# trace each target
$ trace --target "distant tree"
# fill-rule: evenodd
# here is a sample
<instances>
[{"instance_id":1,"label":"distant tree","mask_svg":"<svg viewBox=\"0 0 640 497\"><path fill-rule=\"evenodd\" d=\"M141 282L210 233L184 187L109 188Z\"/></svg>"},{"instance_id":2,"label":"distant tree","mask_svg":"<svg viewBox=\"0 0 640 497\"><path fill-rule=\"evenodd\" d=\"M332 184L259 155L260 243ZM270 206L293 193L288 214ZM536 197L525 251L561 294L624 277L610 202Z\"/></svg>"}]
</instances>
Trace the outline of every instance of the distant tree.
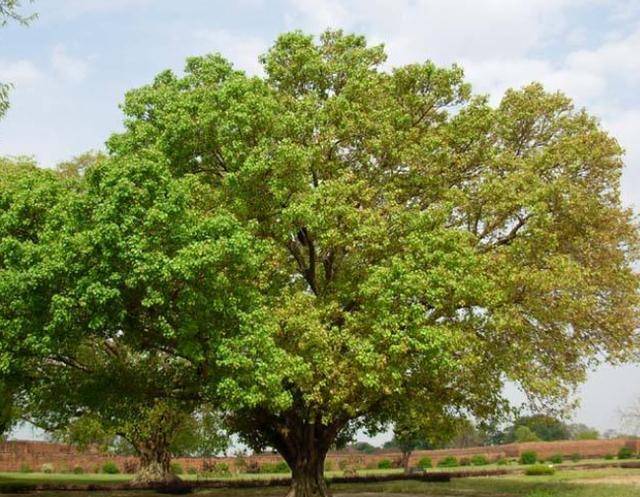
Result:
<instances>
[{"instance_id":1,"label":"distant tree","mask_svg":"<svg viewBox=\"0 0 640 497\"><path fill-rule=\"evenodd\" d=\"M95 166L99 162L106 159L106 155L101 152L91 150L66 161L61 162L56 165L56 169L64 178L81 178L90 168Z\"/></svg>"},{"instance_id":2,"label":"distant tree","mask_svg":"<svg viewBox=\"0 0 640 497\"><path fill-rule=\"evenodd\" d=\"M534 442L541 440L539 436L532 429L525 425L520 425L515 428L514 432L514 436L515 442L519 443Z\"/></svg>"},{"instance_id":3,"label":"distant tree","mask_svg":"<svg viewBox=\"0 0 640 497\"><path fill-rule=\"evenodd\" d=\"M584 424L572 424L567 426L570 434L570 438L577 440L596 440L600 438L600 434L599 431Z\"/></svg>"},{"instance_id":4,"label":"distant tree","mask_svg":"<svg viewBox=\"0 0 640 497\"><path fill-rule=\"evenodd\" d=\"M532 415L519 417L504 431L503 442L510 443L516 441L523 441L522 438L531 438L531 434L535 435L535 440L547 441L562 440L567 440L572 438L569 426L561 420L552 416L541 414L536 414ZM518 432L520 428L520 440L518 440ZM527 430L521 430L521 428L527 428Z\"/></svg>"},{"instance_id":5,"label":"distant tree","mask_svg":"<svg viewBox=\"0 0 640 497\"><path fill-rule=\"evenodd\" d=\"M372 454L378 451L379 448L367 442L359 441L349 445L348 447L360 452L368 454Z\"/></svg>"}]
</instances>

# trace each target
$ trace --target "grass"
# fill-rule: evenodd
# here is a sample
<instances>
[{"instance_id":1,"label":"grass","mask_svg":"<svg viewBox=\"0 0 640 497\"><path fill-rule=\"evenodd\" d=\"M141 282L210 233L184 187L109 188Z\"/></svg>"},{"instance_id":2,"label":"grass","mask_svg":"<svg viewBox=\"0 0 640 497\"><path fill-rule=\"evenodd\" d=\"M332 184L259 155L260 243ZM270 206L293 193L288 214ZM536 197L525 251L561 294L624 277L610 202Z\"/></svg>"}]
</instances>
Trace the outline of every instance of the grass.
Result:
<instances>
[{"instance_id":1,"label":"grass","mask_svg":"<svg viewBox=\"0 0 640 497\"><path fill-rule=\"evenodd\" d=\"M607 468L605 469L564 469L553 475L537 476L527 476L520 474L513 474L499 477L479 477L455 479L448 483L428 483L416 481L396 481L381 483L335 484L330 487L335 494L368 493L378 494L382 497L389 493L436 497L640 497L640 470L636 469ZM89 484L120 483L129 479L131 475L85 474L0 473L0 488L5 484L66 483ZM283 496L287 489L275 487L275 488L201 490L196 493L197 497L269 497ZM154 495L153 492L117 492L108 496L123 495ZM62 497L63 492L40 492L38 497ZM632 477L636 483L611 483L606 480L624 481ZM389 473L395 470L370 470L371 473ZM92 497L105 496L106 492L90 493ZM268 475L244 475L249 478L268 477ZM195 478L191 475L182 475L187 479ZM281 478L287 475L272 475Z\"/></svg>"}]
</instances>

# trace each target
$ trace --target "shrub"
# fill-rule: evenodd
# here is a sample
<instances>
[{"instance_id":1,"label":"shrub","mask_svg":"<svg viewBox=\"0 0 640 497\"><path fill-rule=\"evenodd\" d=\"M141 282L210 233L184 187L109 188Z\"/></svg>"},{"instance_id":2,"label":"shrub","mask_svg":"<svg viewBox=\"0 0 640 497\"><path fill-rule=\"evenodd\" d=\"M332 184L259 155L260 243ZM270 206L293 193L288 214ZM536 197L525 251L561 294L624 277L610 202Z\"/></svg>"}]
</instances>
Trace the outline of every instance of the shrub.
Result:
<instances>
[{"instance_id":1,"label":"shrub","mask_svg":"<svg viewBox=\"0 0 640 497\"><path fill-rule=\"evenodd\" d=\"M33 471L31 467L27 464L23 463L24 464L21 464L19 471L22 473L30 473Z\"/></svg>"},{"instance_id":2,"label":"shrub","mask_svg":"<svg viewBox=\"0 0 640 497\"><path fill-rule=\"evenodd\" d=\"M43 463L41 467L41 472L43 473L50 474L54 472L54 465L51 463Z\"/></svg>"},{"instance_id":3,"label":"shrub","mask_svg":"<svg viewBox=\"0 0 640 497\"><path fill-rule=\"evenodd\" d=\"M225 476L230 474L229 465L225 463L219 462L211 463L203 466L203 470L206 474L214 476Z\"/></svg>"},{"instance_id":4,"label":"shrub","mask_svg":"<svg viewBox=\"0 0 640 497\"><path fill-rule=\"evenodd\" d=\"M570 457L571 461L573 462L577 462L581 460L582 459L582 455L578 453L573 453Z\"/></svg>"},{"instance_id":5,"label":"shrub","mask_svg":"<svg viewBox=\"0 0 640 497\"><path fill-rule=\"evenodd\" d=\"M118 467L115 462L109 461L102 466L102 472L106 474L119 474L120 472L119 468Z\"/></svg>"},{"instance_id":6,"label":"shrub","mask_svg":"<svg viewBox=\"0 0 640 497\"><path fill-rule=\"evenodd\" d=\"M80 466L75 466L72 471L75 474L84 474L84 468Z\"/></svg>"},{"instance_id":7,"label":"shrub","mask_svg":"<svg viewBox=\"0 0 640 497\"><path fill-rule=\"evenodd\" d=\"M260 473L260 466L257 461L249 461L246 466L246 470L245 468L246 473L251 474L255 474Z\"/></svg>"},{"instance_id":8,"label":"shrub","mask_svg":"<svg viewBox=\"0 0 640 497\"><path fill-rule=\"evenodd\" d=\"M615 459L615 456L612 454L606 454L604 457L605 460L611 460Z\"/></svg>"},{"instance_id":9,"label":"shrub","mask_svg":"<svg viewBox=\"0 0 640 497\"><path fill-rule=\"evenodd\" d=\"M172 462L170 468L172 473L176 475L180 475L184 473L183 468L179 463L175 462L173 464Z\"/></svg>"},{"instance_id":10,"label":"shrub","mask_svg":"<svg viewBox=\"0 0 640 497\"><path fill-rule=\"evenodd\" d=\"M525 465L530 465L535 464L538 460L537 453L533 451L524 451L520 456L519 463Z\"/></svg>"},{"instance_id":11,"label":"shrub","mask_svg":"<svg viewBox=\"0 0 640 497\"><path fill-rule=\"evenodd\" d=\"M433 467L432 461L431 459L427 457L422 457L418 462L418 467L424 470Z\"/></svg>"},{"instance_id":12,"label":"shrub","mask_svg":"<svg viewBox=\"0 0 640 497\"><path fill-rule=\"evenodd\" d=\"M332 461L326 461L324 467L326 472L327 471L333 471L333 465Z\"/></svg>"},{"instance_id":13,"label":"shrub","mask_svg":"<svg viewBox=\"0 0 640 497\"><path fill-rule=\"evenodd\" d=\"M474 466L482 466L490 464L486 456L482 455L474 455L471 459L471 464Z\"/></svg>"},{"instance_id":14,"label":"shrub","mask_svg":"<svg viewBox=\"0 0 640 497\"><path fill-rule=\"evenodd\" d=\"M267 463L263 464L260 468L260 473L287 473L290 471L288 466L285 461L281 461L277 463Z\"/></svg>"},{"instance_id":15,"label":"shrub","mask_svg":"<svg viewBox=\"0 0 640 497\"><path fill-rule=\"evenodd\" d=\"M534 464L525 470L525 474L530 476L551 475L555 474L555 469L553 466L549 465L538 464Z\"/></svg>"},{"instance_id":16,"label":"shrub","mask_svg":"<svg viewBox=\"0 0 640 497\"><path fill-rule=\"evenodd\" d=\"M455 467L459 466L457 458L453 456L448 456L438 461L437 467Z\"/></svg>"},{"instance_id":17,"label":"shrub","mask_svg":"<svg viewBox=\"0 0 640 497\"><path fill-rule=\"evenodd\" d=\"M509 462L506 458L502 457L500 457L495 460L495 464L496 464L500 466L508 465L509 463Z\"/></svg>"},{"instance_id":18,"label":"shrub","mask_svg":"<svg viewBox=\"0 0 640 497\"><path fill-rule=\"evenodd\" d=\"M622 447L618 452L618 459L629 459L633 457L633 451L628 447Z\"/></svg>"},{"instance_id":19,"label":"shrub","mask_svg":"<svg viewBox=\"0 0 640 497\"><path fill-rule=\"evenodd\" d=\"M458 464L461 466L470 466L471 464L471 460L467 457L462 457L461 459L460 457Z\"/></svg>"},{"instance_id":20,"label":"shrub","mask_svg":"<svg viewBox=\"0 0 640 497\"><path fill-rule=\"evenodd\" d=\"M196 475L198 472L196 467L195 467L192 466L187 469L187 473L191 475Z\"/></svg>"},{"instance_id":21,"label":"shrub","mask_svg":"<svg viewBox=\"0 0 640 497\"><path fill-rule=\"evenodd\" d=\"M392 467L392 462L388 459L383 459L379 461L377 465L378 469L391 469Z\"/></svg>"},{"instance_id":22,"label":"shrub","mask_svg":"<svg viewBox=\"0 0 640 497\"><path fill-rule=\"evenodd\" d=\"M561 454L554 454L556 455L552 455L549 459L550 462L554 464L561 464L563 461L563 455Z\"/></svg>"}]
</instances>

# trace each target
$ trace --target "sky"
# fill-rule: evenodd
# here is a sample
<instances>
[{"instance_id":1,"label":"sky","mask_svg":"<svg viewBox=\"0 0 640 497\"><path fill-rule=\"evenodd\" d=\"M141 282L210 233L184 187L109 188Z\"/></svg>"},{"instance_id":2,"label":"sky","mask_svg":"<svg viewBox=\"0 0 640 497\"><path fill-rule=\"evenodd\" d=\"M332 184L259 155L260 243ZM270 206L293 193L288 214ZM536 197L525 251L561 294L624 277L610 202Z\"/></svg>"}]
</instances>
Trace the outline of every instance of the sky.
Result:
<instances>
[{"instance_id":1,"label":"sky","mask_svg":"<svg viewBox=\"0 0 640 497\"><path fill-rule=\"evenodd\" d=\"M11 108L0 124L0 155L33 155L44 168L91 149L99 149L110 134L121 129L122 116L118 106L127 90L150 82L156 73L168 68L180 72L186 57L218 51L246 72L261 74L258 55L265 52L278 34L297 28L316 34L330 27L365 34L371 42L386 44L390 67L429 59L441 65L460 64L476 92L489 94L496 103L505 89L540 80L550 90L562 90L600 119L603 127L612 133L626 150L626 168L622 179L624 204L637 210L640 204L640 1L634 0L211 0L37 0L24 6L24 13L35 11L40 16L27 28L12 24L0 30L0 81L12 81ZM620 412L640 397L640 366L629 365L620 367L604 366L591 373L586 384L580 389L581 405L573 419L601 429L622 429ZM24 429L17 436L31 436Z\"/></svg>"}]
</instances>

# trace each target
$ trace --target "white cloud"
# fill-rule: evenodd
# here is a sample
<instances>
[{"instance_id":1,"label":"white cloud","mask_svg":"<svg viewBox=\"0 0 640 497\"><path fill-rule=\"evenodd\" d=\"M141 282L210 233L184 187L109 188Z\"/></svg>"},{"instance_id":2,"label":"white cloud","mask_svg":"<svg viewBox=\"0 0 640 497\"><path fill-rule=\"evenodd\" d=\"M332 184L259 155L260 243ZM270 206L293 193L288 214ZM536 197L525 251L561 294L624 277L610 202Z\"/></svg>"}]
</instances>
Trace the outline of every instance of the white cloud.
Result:
<instances>
[{"instance_id":1,"label":"white cloud","mask_svg":"<svg viewBox=\"0 0 640 497\"><path fill-rule=\"evenodd\" d=\"M68 54L66 48L62 45L58 45L54 47L51 58L51 62L53 70L56 76L70 82L78 83L86 79L89 68L88 60L81 58L72 56Z\"/></svg>"},{"instance_id":2,"label":"white cloud","mask_svg":"<svg viewBox=\"0 0 640 497\"><path fill-rule=\"evenodd\" d=\"M329 27L341 27L349 30L364 31L375 38L386 41L392 62L397 64L429 58L441 62L450 62L462 59L481 60L487 56L512 58L538 47L542 47L566 25L565 15L568 7L574 8L597 0L532 0L524 1L502 0L326 0L289 0L291 11L288 15L288 23L291 28L299 27L317 32Z\"/></svg>"},{"instance_id":3,"label":"white cloud","mask_svg":"<svg viewBox=\"0 0 640 497\"><path fill-rule=\"evenodd\" d=\"M38 81L43 75L31 61L27 60L8 61L4 60L0 60L0 82L7 82L19 86L25 86L30 85Z\"/></svg>"},{"instance_id":4,"label":"white cloud","mask_svg":"<svg viewBox=\"0 0 640 497\"><path fill-rule=\"evenodd\" d=\"M207 53L214 52L219 52L233 63L237 68L245 70L250 74L260 74L263 70L257 58L268 49L268 43L264 40L257 37L236 34L226 30L210 30L202 29L197 30L193 33L196 43L200 51Z\"/></svg>"},{"instance_id":5,"label":"white cloud","mask_svg":"<svg viewBox=\"0 0 640 497\"><path fill-rule=\"evenodd\" d=\"M98 12L115 11L149 5L156 0L64 0L63 4L61 8L67 16L75 16L93 12Z\"/></svg>"}]
</instances>

